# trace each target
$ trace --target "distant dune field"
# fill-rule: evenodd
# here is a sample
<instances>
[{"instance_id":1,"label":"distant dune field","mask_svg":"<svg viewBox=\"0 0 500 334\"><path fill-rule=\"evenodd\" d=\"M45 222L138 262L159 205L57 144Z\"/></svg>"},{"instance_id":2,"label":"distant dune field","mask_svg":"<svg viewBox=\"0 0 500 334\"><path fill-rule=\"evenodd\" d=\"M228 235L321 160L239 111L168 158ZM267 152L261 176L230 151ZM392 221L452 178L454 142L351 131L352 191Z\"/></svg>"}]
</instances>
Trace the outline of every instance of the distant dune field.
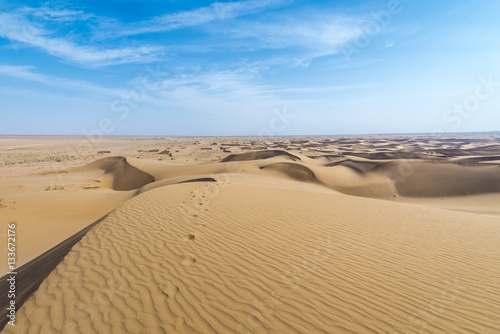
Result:
<instances>
[{"instance_id":1,"label":"distant dune field","mask_svg":"<svg viewBox=\"0 0 500 334\"><path fill-rule=\"evenodd\" d=\"M500 137L488 136L405 136L249 138L106 138L90 144L81 138L0 138L0 220L3 234L9 223L16 222L18 280L16 327L6 325L5 333L500 333ZM8 272L5 253L0 264L4 272ZM5 311L8 300L2 294L0 302ZM3 312L3 327L8 319Z\"/></svg>"}]
</instances>

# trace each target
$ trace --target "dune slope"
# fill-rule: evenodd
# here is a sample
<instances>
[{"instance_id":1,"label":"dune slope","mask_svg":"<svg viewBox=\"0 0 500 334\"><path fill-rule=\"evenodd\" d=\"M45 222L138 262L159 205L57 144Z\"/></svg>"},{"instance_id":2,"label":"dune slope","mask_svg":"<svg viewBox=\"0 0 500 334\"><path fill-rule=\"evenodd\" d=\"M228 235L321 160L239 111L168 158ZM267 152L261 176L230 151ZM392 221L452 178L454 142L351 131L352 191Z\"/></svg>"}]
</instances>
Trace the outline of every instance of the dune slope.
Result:
<instances>
[{"instance_id":1,"label":"dune slope","mask_svg":"<svg viewBox=\"0 0 500 334\"><path fill-rule=\"evenodd\" d=\"M344 195L303 183L280 180L263 187L256 177L231 177L230 183L200 182L176 184L150 190L126 202L95 227L74 247L17 314L18 327L6 327L5 333L127 333L381 333L411 333L434 332L465 333L491 333L500 331L500 283L499 220L495 218Z\"/></svg>"}]
</instances>

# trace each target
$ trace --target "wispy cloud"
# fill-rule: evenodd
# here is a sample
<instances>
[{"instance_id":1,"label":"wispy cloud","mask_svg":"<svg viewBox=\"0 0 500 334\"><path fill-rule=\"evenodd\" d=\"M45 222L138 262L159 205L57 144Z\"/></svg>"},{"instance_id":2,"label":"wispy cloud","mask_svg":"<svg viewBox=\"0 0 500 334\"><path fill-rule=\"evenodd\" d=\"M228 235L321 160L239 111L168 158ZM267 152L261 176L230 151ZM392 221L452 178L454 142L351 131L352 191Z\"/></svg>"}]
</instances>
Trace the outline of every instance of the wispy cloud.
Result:
<instances>
[{"instance_id":1,"label":"wispy cloud","mask_svg":"<svg viewBox=\"0 0 500 334\"><path fill-rule=\"evenodd\" d=\"M266 49L275 50L284 50L295 65L306 63L312 59L329 55L341 53L340 46L353 40L361 35L362 31L357 27L363 19L354 17L335 15L314 12L304 16L284 16L268 17L266 22L245 20L241 20L225 27L216 26L210 27L211 33L233 41L234 47L249 51Z\"/></svg>"},{"instance_id":2,"label":"wispy cloud","mask_svg":"<svg viewBox=\"0 0 500 334\"><path fill-rule=\"evenodd\" d=\"M127 36L133 36L146 33L165 32L183 28L199 26L214 21L219 22L262 11L289 3L292 0L243 0L231 2L216 2L208 6L197 8L192 10L166 14L138 22L125 24L114 18L102 17L79 10L72 10L63 8L55 9L44 6L39 8L23 7L13 12L0 13L0 37L7 39L19 45L26 45L37 48L64 60L89 66L100 66L133 63L144 63L158 61L165 55L166 47L159 45L146 45L143 40L127 41L138 46L129 46L103 47L102 43L96 44L96 40L108 39L107 45L111 45L122 37ZM78 22L83 22L90 30L90 38L81 35L81 29L77 29L80 34L68 34L67 29L61 32L56 28L67 27ZM123 40L117 44L124 44Z\"/></svg>"},{"instance_id":3,"label":"wispy cloud","mask_svg":"<svg viewBox=\"0 0 500 334\"><path fill-rule=\"evenodd\" d=\"M189 11L184 11L166 14L147 20L124 26L117 25L115 32L112 30L102 34L102 37L115 37L116 35L125 36L156 32L164 32L184 28L197 26L214 21L221 21L235 18L259 12L264 10L281 6L292 2L292 0L242 0L244 1L224 2L216 2L208 6L199 8Z\"/></svg>"},{"instance_id":4,"label":"wispy cloud","mask_svg":"<svg viewBox=\"0 0 500 334\"><path fill-rule=\"evenodd\" d=\"M141 102L172 110L188 110L192 112L200 112L216 114L228 114L246 111L258 112L264 110L269 110L269 105L282 105L287 103L278 96L269 92L267 87L257 84L251 70L241 69L237 71L225 70L196 70L178 75L159 71L154 74L156 78L148 77L145 95ZM131 92L138 87L144 87L144 74L128 82L121 88L106 88L86 81L62 78L57 76L41 74L32 66L22 66L0 65L0 75L42 84L47 86L56 87L62 90L70 90L86 94L95 94L102 97L109 97L110 103L115 100L126 101Z\"/></svg>"},{"instance_id":5,"label":"wispy cloud","mask_svg":"<svg viewBox=\"0 0 500 334\"><path fill-rule=\"evenodd\" d=\"M45 85L66 89L76 90L80 91L96 93L113 97L120 96L124 90L107 88L81 80L74 80L66 79L54 76L46 75L35 72L35 67L31 66L22 66L0 65L0 75L2 75L25 80L44 84Z\"/></svg>"},{"instance_id":6,"label":"wispy cloud","mask_svg":"<svg viewBox=\"0 0 500 334\"><path fill-rule=\"evenodd\" d=\"M60 9L56 9L44 6L38 8L24 7L19 11L27 15L32 15L36 20L40 21L44 20L45 21L68 22L89 20L90 19L94 19L97 17L95 15L87 13L81 10Z\"/></svg>"},{"instance_id":7,"label":"wispy cloud","mask_svg":"<svg viewBox=\"0 0 500 334\"><path fill-rule=\"evenodd\" d=\"M57 36L55 33L44 28L42 24L36 24L30 20L27 14L29 11L25 9L15 13L0 13L0 36L14 42L23 43L40 49L50 54L73 62L91 66L95 66L116 64L150 62L156 60L163 52L163 48L156 46L146 46L115 48L105 49L92 46L81 45L65 37ZM84 15L81 13L64 11L54 12L42 11L37 13L43 17L49 14L51 18L59 20L72 20L76 19L76 15Z\"/></svg>"},{"instance_id":8,"label":"wispy cloud","mask_svg":"<svg viewBox=\"0 0 500 334\"><path fill-rule=\"evenodd\" d=\"M284 88L270 88L266 91L273 93L319 93L341 91L350 90L354 90L370 88L375 87L381 85L378 83L371 83L367 84L345 85L334 86L316 87L306 87Z\"/></svg>"},{"instance_id":9,"label":"wispy cloud","mask_svg":"<svg viewBox=\"0 0 500 334\"><path fill-rule=\"evenodd\" d=\"M65 94L60 92L42 91L35 89L31 89L13 88L4 86L0 86L0 91L2 96L19 97L32 102L36 100L41 100L48 103L56 101L58 104L56 108L78 105L81 107L89 108L91 106L94 108L102 108L103 104L102 101L93 99L91 100L86 96L78 96L74 94Z\"/></svg>"},{"instance_id":10,"label":"wispy cloud","mask_svg":"<svg viewBox=\"0 0 500 334\"><path fill-rule=\"evenodd\" d=\"M252 67L242 67L238 69L203 69L197 68L185 69L180 73L162 72L162 69L155 69L155 78L162 78L153 84L148 84L148 102L161 106L169 110L225 115L229 117L244 113L258 114L264 112L268 112L272 106L282 106L289 103L278 95L268 91L268 87L257 82L259 74ZM145 80L140 76L130 82L130 86L140 85Z\"/></svg>"},{"instance_id":11,"label":"wispy cloud","mask_svg":"<svg viewBox=\"0 0 500 334\"><path fill-rule=\"evenodd\" d=\"M289 18L284 18L275 23L266 23L242 21L232 28L229 29L229 33L238 38L251 38L257 41L260 46L268 48L283 48L293 46L299 46L309 48L329 50L334 50L339 45L359 36L360 32L355 26L355 20L338 16L329 16L317 15L304 20Z\"/></svg>"}]
</instances>

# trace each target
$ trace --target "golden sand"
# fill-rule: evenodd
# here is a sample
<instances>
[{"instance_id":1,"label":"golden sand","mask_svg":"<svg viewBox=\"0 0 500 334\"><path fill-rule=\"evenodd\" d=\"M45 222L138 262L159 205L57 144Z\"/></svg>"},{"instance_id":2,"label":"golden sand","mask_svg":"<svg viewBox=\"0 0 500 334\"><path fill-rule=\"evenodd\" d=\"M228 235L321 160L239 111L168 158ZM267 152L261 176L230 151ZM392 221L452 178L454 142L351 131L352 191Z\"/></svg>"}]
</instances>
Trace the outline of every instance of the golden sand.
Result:
<instances>
[{"instance_id":1,"label":"golden sand","mask_svg":"<svg viewBox=\"0 0 500 334\"><path fill-rule=\"evenodd\" d=\"M106 138L85 151L70 148L82 145L78 138L3 138L2 148L33 144L47 144L3 150L0 171L2 229L15 220L18 234L18 265L27 263L19 280L40 281L39 290L25 292L23 306L17 311L15 328L7 324L4 333L495 333L500 331L500 148L498 138L480 137L416 137L276 138ZM104 219L79 235L75 234L106 214Z\"/></svg>"}]
</instances>

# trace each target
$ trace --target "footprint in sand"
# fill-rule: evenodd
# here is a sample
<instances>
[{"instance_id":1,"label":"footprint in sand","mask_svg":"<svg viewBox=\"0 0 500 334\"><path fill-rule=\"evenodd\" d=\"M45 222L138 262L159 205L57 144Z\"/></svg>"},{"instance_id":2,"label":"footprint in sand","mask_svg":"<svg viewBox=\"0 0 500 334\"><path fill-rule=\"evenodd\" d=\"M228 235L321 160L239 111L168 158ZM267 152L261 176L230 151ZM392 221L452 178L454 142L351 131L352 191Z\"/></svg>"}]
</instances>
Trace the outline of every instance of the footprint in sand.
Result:
<instances>
[{"instance_id":1,"label":"footprint in sand","mask_svg":"<svg viewBox=\"0 0 500 334\"><path fill-rule=\"evenodd\" d=\"M167 282L165 287L162 291L168 298L173 297L176 295L179 290L179 288L170 282Z\"/></svg>"},{"instance_id":2,"label":"footprint in sand","mask_svg":"<svg viewBox=\"0 0 500 334\"><path fill-rule=\"evenodd\" d=\"M190 256L183 256L181 261L180 263L184 266L189 266L195 263L196 261L196 259Z\"/></svg>"}]
</instances>

